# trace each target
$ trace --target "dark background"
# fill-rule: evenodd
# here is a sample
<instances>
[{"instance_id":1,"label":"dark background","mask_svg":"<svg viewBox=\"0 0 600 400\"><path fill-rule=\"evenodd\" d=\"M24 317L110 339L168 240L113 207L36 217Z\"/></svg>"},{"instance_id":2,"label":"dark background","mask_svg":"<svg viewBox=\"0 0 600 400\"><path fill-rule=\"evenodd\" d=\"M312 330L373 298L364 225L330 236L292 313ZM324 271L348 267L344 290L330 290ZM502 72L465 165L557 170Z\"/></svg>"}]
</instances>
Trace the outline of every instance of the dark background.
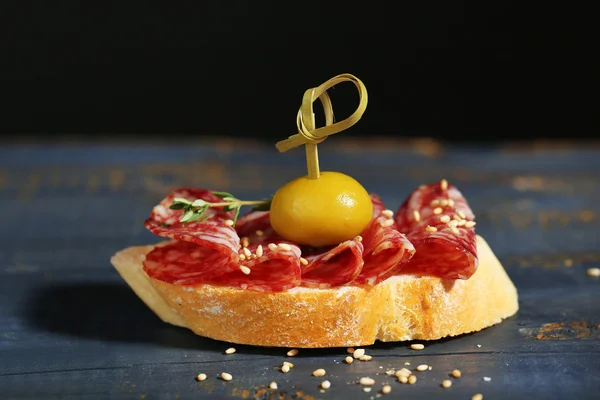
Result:
<instances>
[{"instance_id":1,"label":"dark background","mask_svg":"<svg viewBox=\"0 0 600 400\"><path fill-rule=\"evenodd\" d=\"M162 136L176 134L247 135L278 139L294 133L295 117L303 92L342 72L351 72L363 80L369 91L369 107L361 122L344 135L379 134L431 137L448 140L480 140L590 137L597 132L598 65L593 62L598 50L593 13L584 7L503 1L466 3L457 1L429 2L257 2L253 1L135 2L74 2L27 1L3 5L0 14L1 51L0 82L3 101L0 126L2 132L18 138L26 132L51 136L64 133L103 134L140 134ZM332 90L333 105L340 119L350 114L357 100L350 83Z\"/></svg>"}]
</instances>

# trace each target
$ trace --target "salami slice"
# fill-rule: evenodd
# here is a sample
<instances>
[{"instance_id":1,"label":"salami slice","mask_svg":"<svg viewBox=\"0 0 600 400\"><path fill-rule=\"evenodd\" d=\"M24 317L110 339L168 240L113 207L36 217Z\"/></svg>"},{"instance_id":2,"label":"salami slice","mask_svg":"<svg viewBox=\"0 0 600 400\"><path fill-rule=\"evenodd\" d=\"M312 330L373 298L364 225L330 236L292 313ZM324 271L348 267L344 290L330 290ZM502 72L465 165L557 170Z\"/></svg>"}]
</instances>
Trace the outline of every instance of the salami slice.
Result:
<instances>
[{"instance_id":1,"label":"salami slice","mask_svg":"<svg viewBox=\"0 0 600 400\"><path fill-rule=\"evenodd\" d=\"M396 222L400 231L405 232L408 238L416 249L416 253L403 269L402 273L437 276L446 279L468 279L476 271L478 264L476 249L476 237L473 225L474 216L466 200L459 190L453 186L445 183L436 183L421 186L414 191L410 195L400 207L396 216Z\"/></svg>"},{"instance_id":2,"label":"salami slice","mask_svg":"<svg viewBox=\"0 0 600 400\"><path fill-rule=\"evenodd\" d=\"M400 264L406 263L412 257L415 252L415 248L405 236L397 230L396 224L389 225L385 222L390 218L381 214L385 207L379 196L372 194L371 197L374 207L374 218L362 234L364 249L363 255L364 265L359 275L356 279L356 283L361 284L375 284L387 278L396 267L400 268Z\"/></svg>"},{"instance_id":3,"label":"salami slice","mask_svg":"<svg viewBox=\"0 0 600 400\"><path fill-rule=\"evenodd\" d=\"M302 270L302 286L310 287L327 288L343 285L351 282L358 277L363 266L363 247L362 243L355 239L346 241L331 249L319 253L318 249L308 249L304 253L308 263Z\"/></svg>"}]
</instances>

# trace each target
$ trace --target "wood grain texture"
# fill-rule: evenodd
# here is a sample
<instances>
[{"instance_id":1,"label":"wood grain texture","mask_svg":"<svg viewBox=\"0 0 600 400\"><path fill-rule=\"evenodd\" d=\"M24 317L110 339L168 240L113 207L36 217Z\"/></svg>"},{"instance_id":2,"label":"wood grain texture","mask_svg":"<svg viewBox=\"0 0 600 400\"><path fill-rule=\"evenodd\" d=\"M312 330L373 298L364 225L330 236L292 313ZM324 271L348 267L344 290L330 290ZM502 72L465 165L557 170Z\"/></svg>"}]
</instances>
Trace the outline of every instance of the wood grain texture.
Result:
<instances>
[{"instance_id":1,"label":"wood grain texture","mask_svg":"<svg viewBox=\"0 0 600 400\"><path fill-rule=\"evenodd\" d=\"M109 264L109 257L120 248L159 241L141 225L152 205L174 186L198 186L231 191L248 198L269 196L285 181L306 173L302 150L278 154L273 145L222 138L188 143L115 141L10 144L0 147L0 296L0 398L23 399L241 399L301 399L374 398L385 381L392 385L392 395L414 398L464 399L481 392L485 399L522 398L594 398L600 385L600 278L587 277L586 268L599 266L598 229L600 218L600 143L529 143L488 146L450 146L430 140L348 139L339 137L320 144L321 170L338 170L359 179L369 191L378 192L389 207L395 210L411 190L420 184L445 178L462 189L477 217L477 232L486 238L519 290L521 311L514 317L480 333L429 343L423 351L410 350L407 344L377 344L366 349L374 360L344 365L345 349L303 350L292 362L296 365L288 375L276 370L287 359L283 350L238 346L235 355L223 355L228 344L201 338L186 330L164 324L141 303ZM434 368L420 373L416 385L404 385L385 375L386 368L403 368L408 361L411 369L425 362ZM448 390L439 385L455 367L464 373ZM370 393L365 393L356 383L364 375L378 381ZM310 376L315 368L325 368L328 374L321 379ZM318 385L324 378L332 382L331 388L321 394ZM223 370L234 375L230 383L216 378ZM200 371L209 376L202 384L193 379ZM277 391L265 389L272 380L278 383Z\"/></svg>"}]
</instances>

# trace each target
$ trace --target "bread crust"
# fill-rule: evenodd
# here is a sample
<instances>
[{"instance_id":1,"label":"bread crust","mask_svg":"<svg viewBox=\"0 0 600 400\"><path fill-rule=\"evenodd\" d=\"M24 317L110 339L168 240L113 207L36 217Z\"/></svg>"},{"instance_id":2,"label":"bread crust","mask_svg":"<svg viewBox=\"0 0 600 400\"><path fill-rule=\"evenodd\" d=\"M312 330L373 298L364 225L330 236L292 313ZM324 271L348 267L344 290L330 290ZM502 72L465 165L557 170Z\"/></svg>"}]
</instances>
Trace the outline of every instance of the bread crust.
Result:
<instances>
[{"instance_id":1,"label":"bread crust","mask_svg":"<svg viewBox=\"0 0 600 400\"><path fill-rule=\"evenodd\" d=\"M152 279L143 270L142 263L146 255L155 246L140 246L124 249L113 256L111 262L139 297L165 322L190 329L198 335L234 343L262 346L309 348L359 346L374 344L375 340L383 341L432 340L477 331L498 323L518 311L517 291L504 269L484 239L478 235L477 240L479 263L478 271L468 280L445 280L433 277L418 277L406 275L394 276L372 287L347 286L329 289L298 288L278 293L265 293L208 285L180 286Z\"/></svg>"}]
</instances>

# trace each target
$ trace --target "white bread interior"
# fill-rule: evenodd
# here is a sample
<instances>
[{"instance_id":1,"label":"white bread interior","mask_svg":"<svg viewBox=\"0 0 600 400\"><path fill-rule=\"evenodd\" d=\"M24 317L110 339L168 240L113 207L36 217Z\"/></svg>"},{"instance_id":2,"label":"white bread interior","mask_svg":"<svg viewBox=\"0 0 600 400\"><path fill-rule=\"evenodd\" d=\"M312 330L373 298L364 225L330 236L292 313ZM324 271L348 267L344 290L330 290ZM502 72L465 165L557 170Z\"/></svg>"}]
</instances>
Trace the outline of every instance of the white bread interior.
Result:
<instances>
[{"instance_id":1,"label":"white bread interior","mask_svg":"<svg viewBox=\"0 0 600 400\"><path fill-rule=\"evenodd\" d=\"M484 239L478 235L477 242L479 269L470 279L451 281L433 277L395 276L372 287L347 286L329 289L298 288L278 293L264 293L211 285L179 286L152 279L144 272L142 263L146 255L154 246L140 246L124 249L113 256L111 262L135 293L165 322L190 329L198 335L233 343L266 346L309 348L359 346L373 344L376 340L385 341L432 340L477 331L498 323L516 313L518 309L517 291L504 269Z\"/></svg>"}]
</instances>

